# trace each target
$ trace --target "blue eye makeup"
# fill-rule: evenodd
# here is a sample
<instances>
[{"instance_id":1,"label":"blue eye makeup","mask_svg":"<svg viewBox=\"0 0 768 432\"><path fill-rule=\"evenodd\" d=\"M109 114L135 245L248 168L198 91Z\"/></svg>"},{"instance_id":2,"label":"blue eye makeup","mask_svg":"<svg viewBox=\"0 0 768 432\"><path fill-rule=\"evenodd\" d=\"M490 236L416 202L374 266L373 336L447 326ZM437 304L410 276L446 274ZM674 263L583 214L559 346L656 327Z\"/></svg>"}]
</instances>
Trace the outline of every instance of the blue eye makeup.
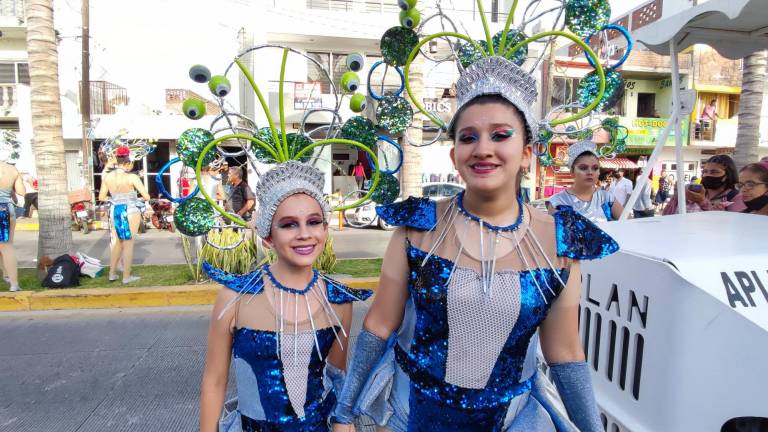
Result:
<instances>
[{"instance_id":1,"label":"blue eye makeup","mask_svg":"<svg viewBox=\"0 0 768 432\"><path fill-rule=\"evenodd\" d=\"M495 131L491 133L491 139L495 141L503 141L510 138L515 136L515 129L513 128L509 128L507 129L506 129Z\"/></svg>"}]
</instances>

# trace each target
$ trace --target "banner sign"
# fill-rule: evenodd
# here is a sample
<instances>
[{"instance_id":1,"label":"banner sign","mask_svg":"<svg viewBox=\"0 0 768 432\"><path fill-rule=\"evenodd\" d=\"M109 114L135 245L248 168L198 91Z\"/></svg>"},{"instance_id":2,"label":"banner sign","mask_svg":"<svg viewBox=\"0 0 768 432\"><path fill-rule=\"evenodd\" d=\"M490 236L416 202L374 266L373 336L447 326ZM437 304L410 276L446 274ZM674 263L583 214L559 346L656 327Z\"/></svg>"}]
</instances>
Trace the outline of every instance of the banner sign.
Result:
<instances>
[{"instance_id":1,"label":"banner sign","mask_svg":"<svg viewBox=\"0 0 768 432\"><path fill-rule=\"evenodd\" d=\"M663 130L669 123L668 119L652 118L634 118L620 117L619 123L627 128L629 134L627 140L627 147L638 146L655 146L656 141ZM681 125L682 131L683 145L687 145L689 141L689 122L683 121ZM665 146L675 146L675 131L673 127L669 134Z\"/></svg>"}]
</instances>

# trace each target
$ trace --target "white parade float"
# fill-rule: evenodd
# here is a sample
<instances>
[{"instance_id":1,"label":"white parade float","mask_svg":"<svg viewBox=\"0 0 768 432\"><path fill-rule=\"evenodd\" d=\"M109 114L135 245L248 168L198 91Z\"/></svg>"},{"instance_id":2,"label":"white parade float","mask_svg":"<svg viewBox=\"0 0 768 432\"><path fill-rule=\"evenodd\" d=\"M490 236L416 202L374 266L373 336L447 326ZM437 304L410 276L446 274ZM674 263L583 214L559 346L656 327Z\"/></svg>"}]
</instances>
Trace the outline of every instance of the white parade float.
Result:
<instances>
[{"instance_id":1,"label":"white parade float","mask_svg":"<svg viewBox=\"0 0 768 432\"><path fill-rule=\"evenodd\" d=\"M622 251L606 259L584 263L580 329L588 361L592 365L595 389L607 432L688 431L768 431L768 375L764 372L768 348L768 217L724 212L708 212L604 223L600 226L618 241ZM653 23L634 33L633 37L655 53L672 56L672 82L678 82L677 51L697 43L709 44L726 57L734 59L768 47L768 10L765 0L713 0ZM680 121L691 112L694 94L674 88L673 113L625 209L622 219L627 217L661 151L671 127L676 127L677 168L683 170ZM678 182L679 209L685 212L683 182Z\"/></svg>"}]
</instances>

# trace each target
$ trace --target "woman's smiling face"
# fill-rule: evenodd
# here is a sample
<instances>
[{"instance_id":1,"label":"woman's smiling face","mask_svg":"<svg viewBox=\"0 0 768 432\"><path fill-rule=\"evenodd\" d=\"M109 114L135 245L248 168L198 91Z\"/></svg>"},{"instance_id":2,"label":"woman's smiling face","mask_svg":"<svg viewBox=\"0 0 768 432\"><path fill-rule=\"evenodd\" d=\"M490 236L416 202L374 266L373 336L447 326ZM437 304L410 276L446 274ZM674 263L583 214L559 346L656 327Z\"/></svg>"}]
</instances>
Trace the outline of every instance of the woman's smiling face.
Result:
<instances>
[{"instance_id":1,"label":"woman's smiling face","mask_svg":"<svg viewBox=\"0 0 768 432\"><path fill-rule=\"evenodd\" d=\"M279 260L290 266L297 267L311 266L323 251L328 235L328 229L321 206L314 198L302 193L298 193L290 196L281 202L274 215L270 236L266 241L275 252Z\"/></svg>"},{"instance_id":2,"label":"woman's smiling face","mask_svg":"<svg viewBox=\"0 0 768 432\"><path fill-rule=\"evenodd\" d=\"M451 151L451 155L455 167L466 183L467 189L485 193L501 191L513 185L517 188L516 180L521 167L529 167L531 159L531 146L525 142L525 125L520 113L510 104L498 102L472 104L461 112L456 124L455 143Z\"/></svg>"}]
</instances>

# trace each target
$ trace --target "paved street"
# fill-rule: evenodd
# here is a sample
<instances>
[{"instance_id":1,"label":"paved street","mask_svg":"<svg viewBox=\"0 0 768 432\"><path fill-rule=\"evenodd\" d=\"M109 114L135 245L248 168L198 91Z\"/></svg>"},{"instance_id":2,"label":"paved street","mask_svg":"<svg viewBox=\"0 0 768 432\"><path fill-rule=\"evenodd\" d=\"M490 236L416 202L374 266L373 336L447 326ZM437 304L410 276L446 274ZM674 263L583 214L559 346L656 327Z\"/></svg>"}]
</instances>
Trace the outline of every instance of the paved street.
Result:
<instances>
[{"instance_id":1,"label":"paved street","mask_svg":"<svg viewBox=\"0 0 768 432\"><path fill-rule=\"evenodd\" d=\"M6 313L0 316L0 364L2 371L0 375L0 432L169 432L198 430L199 386L203 370L209 307L181 308L53 312L24 314ZM364 308L356 308L355 326L359 327Z\"/></svg>"},{"instance_id":2,"label":"paved street","mask_svg":"<svg viewBox=\"0 0 768 432\"><path fill-rule=\"evenodd\" d=\"M356 229L346 228L339 232L335 227L331 227L331 233L334 239L334 247L338 258L374 258L383 256L388 241L391 236L391 232L373 228ZM184 263L184 257L179 234L160 231L153 229L144 234L140 234L137 239L135 248L134 263L159 265ZM73 238L75 245L75 250L100 259L107 264L109 260L109 237L107 231L95 231L85 235L79 232L73 232ZM14 242L17 248L17 254L20 267L36 267L38 233L34 231L16 231Z\"/></svg>"}]
</instances>

